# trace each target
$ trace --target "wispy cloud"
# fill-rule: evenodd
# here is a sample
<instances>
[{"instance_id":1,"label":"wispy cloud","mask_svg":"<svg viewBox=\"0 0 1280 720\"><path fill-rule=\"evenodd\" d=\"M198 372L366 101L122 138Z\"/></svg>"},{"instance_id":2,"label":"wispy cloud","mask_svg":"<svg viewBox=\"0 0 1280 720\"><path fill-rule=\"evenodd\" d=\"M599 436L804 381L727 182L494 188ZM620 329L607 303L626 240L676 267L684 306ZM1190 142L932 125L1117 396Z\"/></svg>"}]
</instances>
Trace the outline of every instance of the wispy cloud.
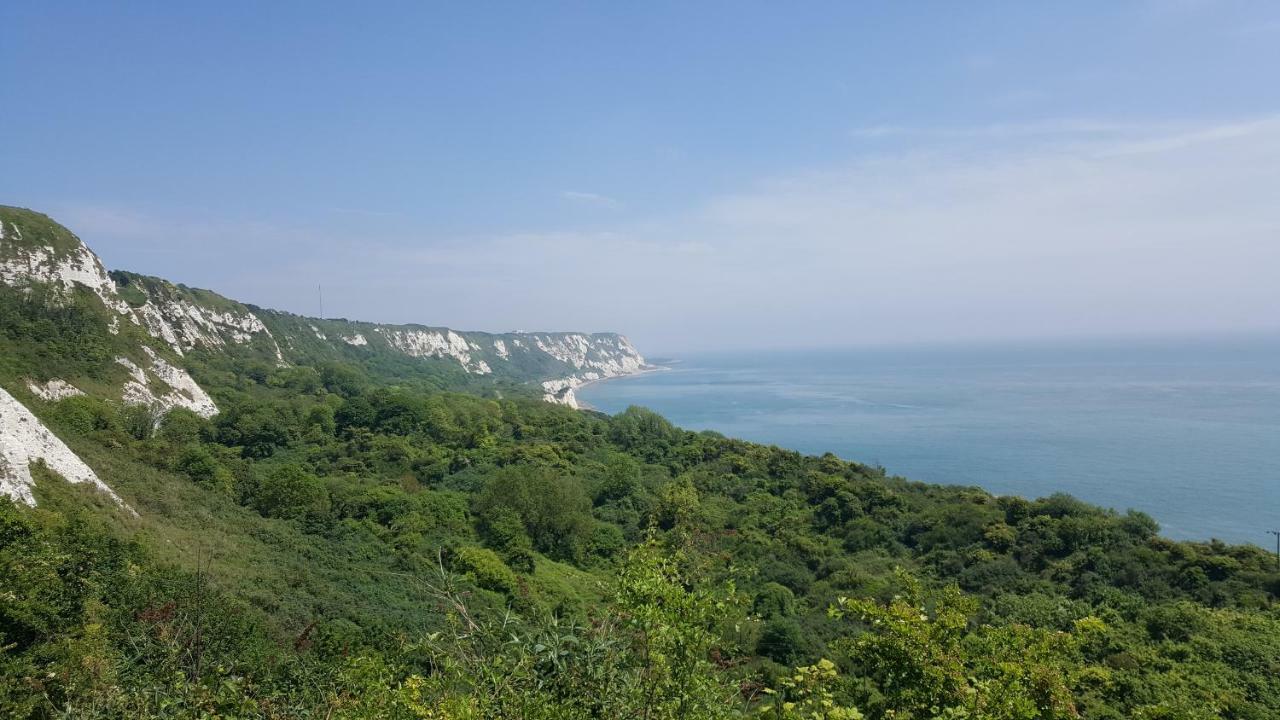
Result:
<instances>
[{"instance_id":1,"label":"wispy cloud","mask_svg":"<svg viewBox=\"0 0 1280 720\"><path fill-rule=\"evenodd\" d=\"M840 329L850 340L1122 332L1163 332L1279 326L1280 290L1270 278L1280 263L1280 207L1275 200L1280 181L1280 118L1268 118L1183 128L1172 134L1164 123L1144 130L1121 123L1121 136L1095 136L1093 126L1080 126L1080 133L1052 133L1030 144L995 144L981 154L946 146L928 151L889 151L841 168L770 181L753 190L720 197L705 208L706 237L732 238L738 256L768 255L768 248L785 241L786 252L769 256L774 274L797 279L773 285L789 289L762 304L759 317L808 312L809 324ZM972 135L966 127L947 134L965 140Z\"/></svg>"},{"instance_id":2,"label":"wispy cloud","mask_svg":"<svg viewBox=\"0 0 1280 720\"><path fill-rule=\"evenodd\" d=\"M560 193L561 197L568 201L613 209L621 207L621 203L617 199L604 195L596 193L570 190L565 190Z\"/></svg>"},{"instance_id":3,"label":"wispy cloud","mask_svg":"<svg viewBox=\"0 0 1280 720\"><path fill-rule=\"evenodd\" d=\"M1271 134L1280 130L1280 116L1270 116L1259 119L1227 123L1191 129L1180 132L1153 135L1142 139L1105 148L1101 151L1101 155L1117 155L1166 152L1203 144Z\"/></svg>"},{"instance_id":4,"label":"wispy cloud","mask_svg":"<svg viewBox=\"0 0 1280 720\"><path fill-rule=\"evenodd\" d=\"M1152 333L1278 326L1280 291L1272 277L1280 262L1280 207L1273 188L1280 187L1280 117L1205 124L1047 120L1035 123L934 129L930 148L892 146L841 167L771 178L710 199L687 213L592 233L515 234L454 245L449 267L465 278L472 263L524 273L518 289L523 324L621 328L654 347L776 346L1108 333ZM459 279L453 297L484 302Z\"/></svg>"},{"instance_id":5,"label":"wispy cloud","mask_svg":"<svg viewBox=\"0 0 1280 720\"><path fill-rule=\"evenodd\" d=\"M325 285L326 306L349 317L390 321L415 321L478 329L547 328L627 331L642 347L675 351L706 347L782 346L1087 334L1276 328L1280 314L1280 288L1273 277L1280 262L1280 116L1201 123L1137 123L1068 119L982 126L878 129L870 136L900 138L903 142L868 143L856 159L834 167L758 179L669 216L624 221L590 231L568 219L557 228L447 238L403 227L369 231L356 242L339 227L280 228L258 223L157 223L125 213L82 213L71 223L75 229L155 238L136 251L139 259L159 247L206 248L138 270L163 274L200 253L243 254L243 264L219 263L198 280L225 293L270 306L309 312L317 281ZM561 194L566 201L600 204L608 197L575 191ZM197 273L172 272L180 281Z\"/></svg>"},{"instance_id":6,"label":"wispy cloud","mask_svg":"<svg viewBox=\"0 0 1280 720\"><path fill-rule=\"evenodd\" d=\"M870 140L894 138L954 140L977 139L1000 139L1057 136L1101 136L1151 132L1155 127L1151 124L1118 122L1073 118L1051 118L1037 121L1017 123L996 123L980 125L954 126L911 126L887 124L858 127L851 130L850 134L853 138Z\"/></svg>"}]
</instances>

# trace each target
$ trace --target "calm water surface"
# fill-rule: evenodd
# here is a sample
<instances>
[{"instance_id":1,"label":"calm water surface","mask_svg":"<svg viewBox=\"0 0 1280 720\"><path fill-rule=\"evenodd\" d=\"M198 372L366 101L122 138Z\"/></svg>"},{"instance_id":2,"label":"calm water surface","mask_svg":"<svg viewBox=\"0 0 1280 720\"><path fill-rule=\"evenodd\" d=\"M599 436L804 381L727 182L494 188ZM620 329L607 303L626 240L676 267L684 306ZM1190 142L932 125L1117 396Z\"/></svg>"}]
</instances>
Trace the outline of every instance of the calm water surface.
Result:
<instances>
[{"instance_id":1,"label":"calm water surface","mask_svg":"<svg viewBox=\"0 0 1280 720\"><path fill-rule=\"evenodd\" d=\"M995 493L1040 497L1060 490L1106 507L1140 509L1152 515L1172 537L1268 543L1267 529L1280 528L1280 338L1119 346L1099 344L1047 347L740 353L683 357L665 371L595 384L579 390L579 397L604 412L618 412L633 404L652 408L680 425L814 453L829 451L920 481L981 486Z\"/></svg>"}]
</instances>

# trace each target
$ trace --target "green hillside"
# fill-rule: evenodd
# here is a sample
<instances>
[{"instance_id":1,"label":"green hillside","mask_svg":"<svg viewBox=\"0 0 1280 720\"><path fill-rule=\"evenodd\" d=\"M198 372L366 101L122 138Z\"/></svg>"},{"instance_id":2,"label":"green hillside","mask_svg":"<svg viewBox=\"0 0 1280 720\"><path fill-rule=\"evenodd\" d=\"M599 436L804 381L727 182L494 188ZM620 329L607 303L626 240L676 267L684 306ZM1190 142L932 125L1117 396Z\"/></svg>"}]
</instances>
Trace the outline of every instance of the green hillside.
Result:
<instances>
[{"instance_id":1,"label":"green hillside","mask_svg":"<svg viewBox=\"0 0 1280 720\"><path fill-rule=\"evenodd\" d=\"M679 428L639 407L611 417L545 403L527 381L564 368L500 365L490 335L475 356L495 367L480 375L455 357L415 357L383 347L331 341L392 326L304 318L255 308L162 281L116 273L120 297L133 307L179 298L232 317L214 328L224 342L177 350L145 331L83 286L0 285L0 386L34 413L137 514L34 463L36 507L0 499L0 714L10 717L445 718L1272 718L1280 716L1280 582L1275 556L1253 546L1171 541L1141 512L1114 513L1061 495L1035 500L914 482L829 455L817 457ZM143 347L189 372L219 407L208 419L181 407L163 411L121 403L122 353L144 362ZM66 379L87 394L45 401L26 383ZM270 332L246 329L243 343L226 334L248 311Z\"/></svg>"}]
</instances>

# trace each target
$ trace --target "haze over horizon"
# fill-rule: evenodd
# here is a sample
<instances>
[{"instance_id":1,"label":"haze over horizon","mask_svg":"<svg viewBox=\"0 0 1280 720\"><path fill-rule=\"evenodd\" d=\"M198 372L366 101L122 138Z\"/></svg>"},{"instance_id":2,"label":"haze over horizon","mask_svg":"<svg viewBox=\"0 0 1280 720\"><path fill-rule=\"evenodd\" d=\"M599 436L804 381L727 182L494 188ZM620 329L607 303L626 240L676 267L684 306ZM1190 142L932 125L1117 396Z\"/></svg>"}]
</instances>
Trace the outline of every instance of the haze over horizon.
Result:
<instances>
[{"instance_id":1,"label":"haze over horizon","mask_svg":"<svg viewBox=\"0 0 1280 720\"><path fill-rule=\"evenodd\" d=\"M81 236L111 267L157 275L259 305L316 315L316 285L323 285L326 316L474 329L621 331L650 355L699 350L1269 331L1280 329L1280 9L1260 3L1186 0L1162 2L851 7L836 3L783 8L759 4L428 8L408 3L373 14L335 3L132 8L16 2L0 7L0 81L8 90L0 118L4 149L0 202L47 212Z\"/></svg>"}]
</instances>

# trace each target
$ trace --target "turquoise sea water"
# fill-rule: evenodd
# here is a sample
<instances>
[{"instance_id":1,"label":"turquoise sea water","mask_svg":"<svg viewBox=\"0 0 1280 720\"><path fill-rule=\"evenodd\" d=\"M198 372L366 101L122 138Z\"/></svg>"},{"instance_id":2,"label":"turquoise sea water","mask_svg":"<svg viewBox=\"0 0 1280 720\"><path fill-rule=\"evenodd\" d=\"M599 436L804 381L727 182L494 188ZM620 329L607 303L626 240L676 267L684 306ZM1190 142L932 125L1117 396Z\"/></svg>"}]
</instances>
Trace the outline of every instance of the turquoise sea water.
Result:
<instances>
[{"instance_id":1,"label":"turquoise sea water","mask_svg":"<svg viewBox=\"0 0 1280 720\"><path fill-rule=\"evenodd\" d=\"M667 370L590 385L578 392L580 399L610 414L634 404L653 408L679 425L814 453L829 451L915 480L980 486L996 493L1040 497L1060 490L1101 506L1144 510L1158 520L1167 536L1268 544L1267 529L1280 529L1280 338L1125 344L1095 343L1051 346L744 353L684 356Z\"/></svg>"}]
</instances>

